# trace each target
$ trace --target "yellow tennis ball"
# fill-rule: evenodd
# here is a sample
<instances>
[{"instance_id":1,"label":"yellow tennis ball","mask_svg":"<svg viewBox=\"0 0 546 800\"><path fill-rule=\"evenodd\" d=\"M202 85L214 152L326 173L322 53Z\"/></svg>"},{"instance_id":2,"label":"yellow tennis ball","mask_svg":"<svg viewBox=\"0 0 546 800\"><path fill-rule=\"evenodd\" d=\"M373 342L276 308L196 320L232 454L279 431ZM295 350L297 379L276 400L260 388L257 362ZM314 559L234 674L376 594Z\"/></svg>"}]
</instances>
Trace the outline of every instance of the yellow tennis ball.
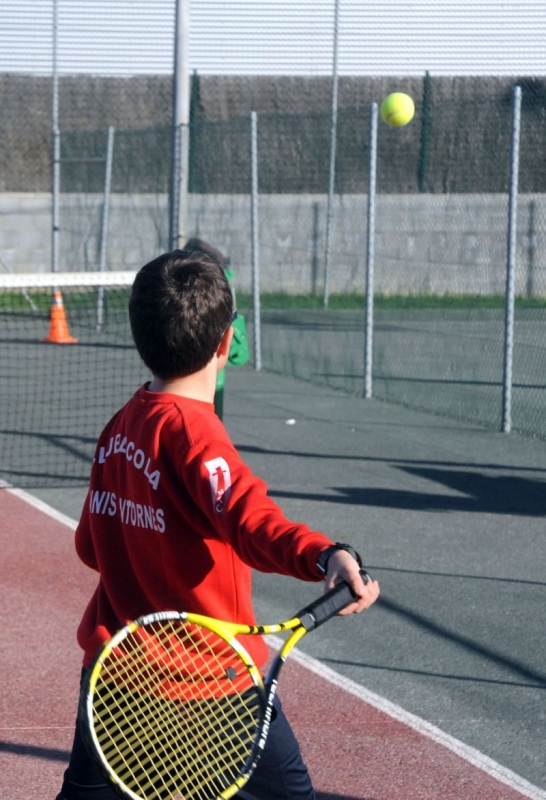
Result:
<instances>
[{"instance_id":1,"label":"yellow tennis ball","mask_svg":"<svg viewBox=\"0 0 546 800\"><path fill-rule=\"evenodd\" d=\"M396 92L387 96L383 101L381 105L381 115L383 120L391 126L398 127L404 126L410 122L414 116L415 110L414 102L410 96L401 92Z\"/></svg>"}]
</instances>

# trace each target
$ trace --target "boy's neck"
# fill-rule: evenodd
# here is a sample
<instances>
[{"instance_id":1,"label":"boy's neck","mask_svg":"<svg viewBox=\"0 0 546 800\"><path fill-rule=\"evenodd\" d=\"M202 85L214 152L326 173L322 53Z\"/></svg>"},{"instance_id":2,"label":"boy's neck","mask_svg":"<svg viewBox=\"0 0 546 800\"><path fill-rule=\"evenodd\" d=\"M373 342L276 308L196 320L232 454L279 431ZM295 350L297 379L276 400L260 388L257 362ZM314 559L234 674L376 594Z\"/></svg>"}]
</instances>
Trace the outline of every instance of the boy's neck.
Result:
<instances>
[{"instance_id":1,"label":"boy's neck","mask_svg":"<svg viewBox=\"0 0 546 800\"><path fill-rule=\"evenodd\" d=\"M216 352L210 361L199 371L187 376L164 380L154 376L149 386L150 391L170 393L191 399L194 399L214 404L214 398L218 373L226 366L234 329L230 326L225 332Z\"/></svg>"},{"instance_id":2,"label":"boy's neck","mask_svg":"<svg viewBox=\"0 0 546 800\"><path fill-rule=\"evenodd\" d=\"M216 383L217 371L213 362L210 362L205 368L188 376L180 377L167 380L163 380L154 376L148 388L153 392L162 392L169 393L188 398L210 403L214 403L214 398Z\"/></svg>"}]
</instances>

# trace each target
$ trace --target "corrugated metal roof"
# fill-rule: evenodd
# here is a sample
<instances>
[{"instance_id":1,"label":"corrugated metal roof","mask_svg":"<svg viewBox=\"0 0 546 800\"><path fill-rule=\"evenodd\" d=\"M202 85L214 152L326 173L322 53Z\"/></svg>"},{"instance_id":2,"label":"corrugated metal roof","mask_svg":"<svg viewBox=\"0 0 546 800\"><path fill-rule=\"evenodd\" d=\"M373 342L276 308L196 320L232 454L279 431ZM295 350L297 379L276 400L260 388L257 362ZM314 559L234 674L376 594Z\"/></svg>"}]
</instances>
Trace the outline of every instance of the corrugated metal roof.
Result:
<instances>
[{"instance_id":1,"label":"corrugated metal roof","mask_svg":"<svg viewBox=\"0 0 546 800\"><path fill-rule=\"evenodd\" d=\"M60 73L71 74L83 73L107 75L170 74L173 68L173 52L175 4L173 0L93 0L57 0L58 18L58 68ZM52 70L53 30L53 0L2 0L0 4L0 71L50 74Z\"/></svg>"},{"instance_id":2,"label":"corrugated metal roof","mask_svg":"<svg viewBox=\"0 0 546 800\"><path fill-rule=\"evenodd\" d=\"M448 0L340 0L339 75L421 75L427 70L434 75L546 75L546 2L540 0ZM335 0L191 0L190 67L203 74L229 74L326 75L331 74ZM109 75L168 74L172 72L175 0L58 0L58 64L60 73L87 73ZM50 73L52 57L52 20L53 0L2 0L0 7L0 71Z\"/></svg>"},{"instance_id":3,"label":"corrugated metal roof","mask_svg":"<svg viewBox=\"0 0 546 800\"><path fill-rule=\"evenodd\" d=\"M445 0L438 2L426 0L340 0L339 25L339 75L421 75L427 70L437 75L492 74L546 74L546 3L542 0ZM192 6L191 62L199 63L201 74L252 74L256 72L280 74L304 74L306 69L317 74L330 74L332 67L334 0L244 0L220 3L215 0L200 0Z\"/></svg>"},{"instance_id":4,"label":"corrugated metal roof","mask_svg":"<svg viewBox=\"0 0 546 800\"><path fill-rule=\"evenodd\" d=\"M46 72L51 69L51 15L52 4L51 0L36 0L32 3L27 0L5 0L0 6L0 70L4 72L11 71L27 71Z\"/></svg>"}]
</instances>

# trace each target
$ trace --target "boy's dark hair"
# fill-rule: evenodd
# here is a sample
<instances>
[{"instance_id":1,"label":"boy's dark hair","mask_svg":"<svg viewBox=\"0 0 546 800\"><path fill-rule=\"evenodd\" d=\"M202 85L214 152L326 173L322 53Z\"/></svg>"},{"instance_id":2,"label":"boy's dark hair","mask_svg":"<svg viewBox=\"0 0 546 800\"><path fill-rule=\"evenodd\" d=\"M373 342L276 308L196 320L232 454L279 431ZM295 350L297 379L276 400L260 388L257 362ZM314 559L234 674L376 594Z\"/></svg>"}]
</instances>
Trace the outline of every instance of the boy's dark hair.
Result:
<instances>
[{"instance_id":1,"label":"boy's dark hair","mask_svg":"<svg viewBox=\"0 0 546 800\"><path fill-rule=\"evenodd\" d=\"M142 267L136 276L129 301L129 315L133 339L141 358L154 375L164 380L187 376L200 370L211 360L231 322L233 310L233 298L227 278L215 259L201 253L178 250L160 256Z\"/></svg>"},{"instance_id":2,"label":"boy's dark hair","mask_svg":"<svg viewBox=\"0 0 546 800\"><path fill-rule=\"evenodd\" d=\"M217 261L220 267L224 270L229 266L229 259L224 256L219 250L203 240L196 237L191 237L184 245L183 250L190 252L197 252L202 253L211 257Z\"/></svg>"}]
</instances>

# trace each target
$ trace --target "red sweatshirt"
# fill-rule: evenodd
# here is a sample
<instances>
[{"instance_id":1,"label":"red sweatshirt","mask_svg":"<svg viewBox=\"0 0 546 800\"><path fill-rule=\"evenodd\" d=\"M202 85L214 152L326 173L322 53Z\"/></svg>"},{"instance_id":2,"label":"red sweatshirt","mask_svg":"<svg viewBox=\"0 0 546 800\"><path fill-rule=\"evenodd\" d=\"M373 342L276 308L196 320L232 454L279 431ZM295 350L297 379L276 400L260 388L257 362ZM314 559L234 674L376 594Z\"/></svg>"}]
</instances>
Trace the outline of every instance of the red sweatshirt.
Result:
<instances>
[{"instance_id":1,"label":"red sweatshirt","mask_svg":"<svg viewBox=\"0 0 546 800\"><path fill-rule=\"evenodd\" d=\"M78 641L84 652L84 665L88 665L98 647L128 621L146 613L163 610L190 611L236 622L255 624L251 595L251 569L289 575L303 580L318 581L321 577L316 565L319 554L332 540L304 525L288 521L279 507L267 496L267 486L242 462L212 404L171 394L150 392L144 385L110 421L99 438L92 469L88 496L76 534L76 549L83 563L99 572L99 582L78 629ZM245 637L244 644L260 667L267 658L267 648L261 637Z\"/></svg>"}]
</instances>

